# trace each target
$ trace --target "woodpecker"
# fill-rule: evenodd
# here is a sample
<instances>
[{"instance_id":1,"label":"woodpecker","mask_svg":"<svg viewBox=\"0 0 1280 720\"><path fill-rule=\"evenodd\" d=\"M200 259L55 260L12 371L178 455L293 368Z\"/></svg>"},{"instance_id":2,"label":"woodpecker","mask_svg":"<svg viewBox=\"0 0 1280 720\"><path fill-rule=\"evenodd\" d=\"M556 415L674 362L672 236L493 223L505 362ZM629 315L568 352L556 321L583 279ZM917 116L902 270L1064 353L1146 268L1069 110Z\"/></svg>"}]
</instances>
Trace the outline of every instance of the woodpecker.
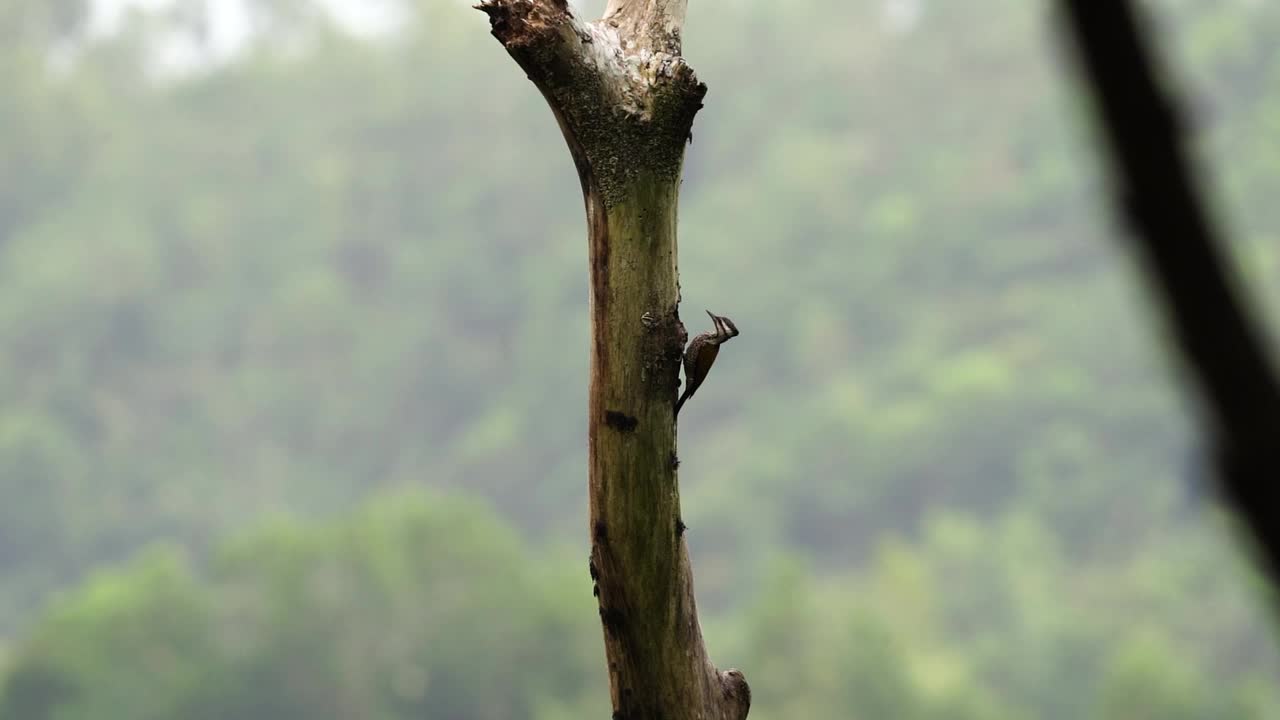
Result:
<instances>
[{"instance_id":1,"label":"woodpecker","mask_svg":"<svg viewBox=\"0 0 1280 720\"><path fill-rule=\"evenodd\" d=\"M714 331L701 333L692 339L686 349L683 360L686 384L686 388L674 406L677 414L685 401L695 393L707 376L718 354L721 344L738 335L739 331L729 318L715 315L707 310L715 328Z\"/></svg>"}]
</instances>

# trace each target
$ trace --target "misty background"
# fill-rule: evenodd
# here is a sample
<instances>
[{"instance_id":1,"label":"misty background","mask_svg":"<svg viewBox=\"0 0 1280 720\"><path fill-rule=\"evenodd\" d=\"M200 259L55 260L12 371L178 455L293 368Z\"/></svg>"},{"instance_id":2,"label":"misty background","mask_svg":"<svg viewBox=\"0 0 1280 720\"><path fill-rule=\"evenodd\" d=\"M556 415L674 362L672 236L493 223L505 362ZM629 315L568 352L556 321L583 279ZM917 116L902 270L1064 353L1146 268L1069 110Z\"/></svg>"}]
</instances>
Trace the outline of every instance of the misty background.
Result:
<instances>
[{"instance_id":1,"label":"misty background","mask_svg":"<svg viewBox=\"0 0 1280 720\"><path fill-rule=\"evenodd\" d=\"M0 719L11 720L398 718L565 720L604 715L608 700L601 633L587 573L586 468L587 288L585 233L578 179L551 112L467 1L0 0ZM682 501L708 648L720 667L742 667L753 687L752 719L828 718L929 720L1278 718L1280 668L1266 591L1225 517L1213 508L1188 401L1111 210L1086 115L1043 2L691 0L684 55L710 88L688 152L680 211L682 312L692 334L707 328L703 308L732 317L742 331L681 419ZM1159 0L1156 36L1172 59L1239 268L1273 333L1280 327L1280 4Z\"/></svg>"}]
</instances>

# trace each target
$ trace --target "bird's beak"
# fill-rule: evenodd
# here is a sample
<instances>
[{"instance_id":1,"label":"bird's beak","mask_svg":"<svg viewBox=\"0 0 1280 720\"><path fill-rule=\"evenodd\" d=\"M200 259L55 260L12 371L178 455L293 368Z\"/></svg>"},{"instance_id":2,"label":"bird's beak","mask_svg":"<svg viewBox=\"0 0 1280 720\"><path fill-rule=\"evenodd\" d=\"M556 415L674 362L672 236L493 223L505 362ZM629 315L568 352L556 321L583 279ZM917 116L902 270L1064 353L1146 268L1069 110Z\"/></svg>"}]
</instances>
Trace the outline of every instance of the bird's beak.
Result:
<instances>
[{"instance_id":1,"label":"bird's beak","mask_svg":"<svg viewBox=\"0 0 1280 720\"><path fill-rule=\"evenodd\" d=\"M724 330L723 326L721 322L721 318L712 313L708 310L705 311L711 319L714 327L718 334L723 334Z\"/></svg>"}]
</instances>

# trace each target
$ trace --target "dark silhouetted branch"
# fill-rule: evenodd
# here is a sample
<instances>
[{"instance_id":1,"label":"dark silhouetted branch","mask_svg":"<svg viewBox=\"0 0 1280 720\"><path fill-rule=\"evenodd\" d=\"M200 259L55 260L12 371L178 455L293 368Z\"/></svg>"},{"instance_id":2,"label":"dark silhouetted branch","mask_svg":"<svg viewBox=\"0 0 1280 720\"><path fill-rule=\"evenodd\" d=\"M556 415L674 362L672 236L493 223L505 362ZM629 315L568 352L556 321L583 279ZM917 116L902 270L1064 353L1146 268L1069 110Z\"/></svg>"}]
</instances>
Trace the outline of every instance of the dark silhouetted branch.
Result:
<instances>
[{"instance_id":1,"label":"dark silhouetted branch","mask_svg":"<svg viewBox=\"0 0 1280 720\"><path fill-rule=\"evenodd\" d=\"M1176 106L1160 85L1156 62L1131 2L1124 0L1061 0L1060 6L1072 36L1080 64L1092 87L1096 113L1108 143L1117 198L1133 227L1148 276L1162 298L1174 339L1200 388L1204 419L1215 447L1223 494L1253 531L1273 581L1280 577L1280 535L1275 518L1280 509L1270 498L1273 483L1280 478L1280 390L1262 341L1244 306L1206 208L1197 190Z\"/></svg>"}]
</instances>

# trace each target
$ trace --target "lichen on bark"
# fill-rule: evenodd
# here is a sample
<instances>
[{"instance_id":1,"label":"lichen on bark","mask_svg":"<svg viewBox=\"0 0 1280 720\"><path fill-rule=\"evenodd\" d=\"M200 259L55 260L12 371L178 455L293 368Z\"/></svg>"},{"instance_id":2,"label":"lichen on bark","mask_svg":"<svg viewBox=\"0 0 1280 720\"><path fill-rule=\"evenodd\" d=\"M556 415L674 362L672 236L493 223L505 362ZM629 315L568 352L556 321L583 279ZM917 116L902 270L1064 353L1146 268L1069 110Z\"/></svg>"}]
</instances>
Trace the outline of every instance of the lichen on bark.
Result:
<instances>
[{"instance_id":1,"label":"lichen on bark","mask_svg":"<svg viewBox=\"0 0 1280 720\"><path fill-rule=\"evenodd\" d=\"M490 16L492 31L530 76L555 112L575 154L582 153L606 208L621 202L628 186L645 176L669 181L678 179L683 161L684 145L707 88L678 54L678 36L663 43L665 50L653 51L647 46L628 49L613 21L581 22L567 8L554 3L523 0L495 0L477 6Z\"/></svg>"}]
</instances>

